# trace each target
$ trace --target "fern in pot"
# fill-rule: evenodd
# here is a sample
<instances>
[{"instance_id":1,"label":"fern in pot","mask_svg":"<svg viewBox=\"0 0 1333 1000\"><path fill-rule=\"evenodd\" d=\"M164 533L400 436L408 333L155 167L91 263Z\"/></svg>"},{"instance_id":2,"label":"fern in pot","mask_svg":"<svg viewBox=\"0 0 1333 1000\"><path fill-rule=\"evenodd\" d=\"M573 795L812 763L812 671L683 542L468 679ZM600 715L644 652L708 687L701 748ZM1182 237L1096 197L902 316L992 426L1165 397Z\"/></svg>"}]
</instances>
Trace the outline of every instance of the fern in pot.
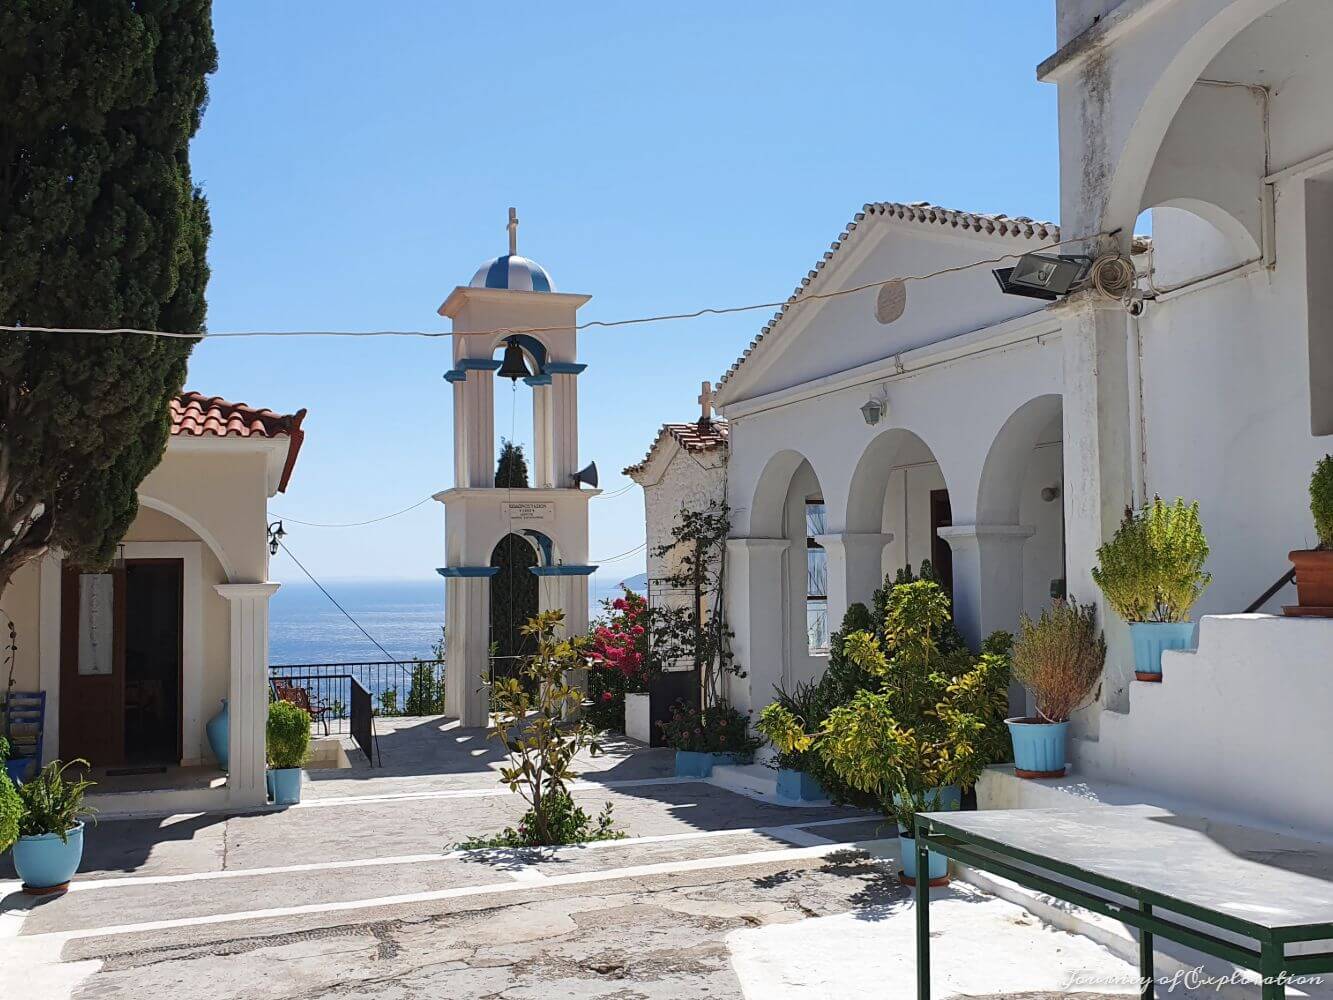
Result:
<instances>
[{"instance_id":1,"label":"fern in pot","mask_svg":"<svg viewBox=\"0 0 1333 1000\"><path fill-rule=\"evenodd\" d=\"M269 764L269 789L275 804L292 805L300 802L302 769L308 755L310 739L310 716L304 709L285 701L270 702L266 729L267 753Z\"/></svg>"},{"instance_id":2,"label":"fern in pot","mask_svg":"<svg viewBox=\"0 0 1333 1000\"><path fill-rule=\"evenodd\" d=\"M64 763L53 760L17 789L20 807L16 842L13 846L13 863L27 894L48 895L64 891L81 864L84 842L84 821L92 817L94 810L84 804L84 792L94 784L77 773L72 778L65 773L71 768L83 769L89 766L86 760L79 759Z\"/></svg>"},{"instance_id":3,"label":"fern in pot","mask_svg":"<svg viewBox=\"0 0 1333 1000\"><path fill-rule=\"evenodd\" d=\"M1013 743L1016 776L1023 778L1058 778L1066 773L1069 717L1089 700L1103 671L1106 653L1105 641L1097 626L1095 605L1058 601L1035 621L1024 614L1013 649L1013 674L1031 694L1035 712L1034 716L1006 719Z\"/></svg>"},{"instance_id":4,"label":"fern in pot","mask_svg":"<svg viewBox=\"0 0 1333 1000\"><path fill-rule=\"evenodd\" d=\"M1291 616L1333 617L1333 455L1327 455L1317 463L1309 485L1310 506L1319 545L1316 549L1290 551L1289 558L1293 564L1298 594L1298 605L1284 607L1284 613Z\"/></svg>"},{"instance_id":5,"label":"fern in pot","mask_svg":"<svg viewBox=\"0 0 1333 1000\"><path fill-rule=\"evenodd\" d=\"M1169 504L1156 496L1151 504L1137 512L1127 509L1122 523L1112 540L1098 548L1099 565L1091 572L1108 603L1130 627L1138 681L1161 681L1163 651L1192 649L1196 627L1190 617L1190 610L1211 581L1211 574L1203 569L1210 550L1198 515L1198 505L1179 498Z\"/></svg>"}]
</instances>

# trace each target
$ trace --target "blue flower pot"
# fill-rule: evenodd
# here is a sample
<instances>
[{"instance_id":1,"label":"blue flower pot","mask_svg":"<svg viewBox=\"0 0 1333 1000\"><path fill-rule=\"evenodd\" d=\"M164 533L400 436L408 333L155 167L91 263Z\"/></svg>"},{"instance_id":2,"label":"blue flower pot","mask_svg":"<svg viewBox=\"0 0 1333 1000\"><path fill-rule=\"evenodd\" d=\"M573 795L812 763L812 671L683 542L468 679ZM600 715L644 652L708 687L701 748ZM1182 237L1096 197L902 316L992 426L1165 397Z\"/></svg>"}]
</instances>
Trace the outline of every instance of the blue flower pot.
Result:
<instances>
[{"instance_id":1,"label":"blue flower pot","mask_svg":"<svg viewBox=\"0 0 1333 1000\"><path fill-rule=\"evenodd\" d=\"M1172 623L1150 622L1136 622L1129 625L1134 653L1136 678L1142 681L1160 681L1162 674L1161 656L1164 650L1188 650L1195 647L1195 624L1191 622Z\"/></svg>"},{"instance_id":2,"label":"blue flower pot","mask_svg":"<svg viewBox=\"0 0 1333 1000\"><path fill-rule=\"evenodd\" d=\"M271 792L274 804L281 805L293 805L299 803L301 799L302 769L298 768L269 769L268 774L271 786Z\"/></svg>"},{"instance_id":3,"label":"blue flower pot","mask_svg":"<svg viewBox=\"0 0 1333 1000\"><path fill-rule=\"evenodd\" d=\"M917 863L915 838L905 836L900 833L899 837L900 855L903 877L914 881L917 876ZM948 859L943 855L933 851L927 851L928 881L933 882L943 879L948 875Z\"/></svg>"},{"instance_id":4,"label":"blue flower pot","mask_svg":"<svg viewBox=\"0 0 1333 1000\"><path fill-rule=\"evenodd\" d=\"M82 858L84 842L84 826L81 822L67 832L65 842L55 833L21 837L12 847L13 863L26 891L36 894L46 894L63 889L76 873Z\"/></svg>"},{"instance_id":5,"label":"blue flower pot","mask_svg":"<svg viewBox=\"0 0 1333 1000\"><path fill-rule=\"evenodd\" d=\"M220 768L226 772L229 768L229 708L227 699L221 699L221 709L206 723L206 734L210 747L218 761Z\"/></svg>"},{"instance_id":6,"label":"blue flower pot","mask_svg":"<svg viewBox=\"0 0 1333 1000\"><path fill-rule=\"evenodd\" d=\"M820 801L828 798L818 780L805 772L784 768L778 770L777 793L778 797L790 801Z\"/></svg>"},{"instance_id":7,"label":"blue flower pot","mask_svg":"<svg viewBox=\"0 0 1333 1000\"><path fill-rule=\"evenodd\" d=\"M1014 751L1015 773L1020 778L1051 778L1065 776L1067 761L1068 722L1051 723L1029 718L1013 718L1005 720L1010 731Z\"/></svg>"},{"instance_id":8,"label":"blue flower pot","mask_svg":"<svg viewBox=\"0 0 1333 1000\"><path fill-rule=\"evenodd\" d=\"M739 755L732 753L715 753L677 750L675 757L675 775L679 777L690 777L705 778L710 776L715 765L736 763Z\"/></svg>"}]
</instances>

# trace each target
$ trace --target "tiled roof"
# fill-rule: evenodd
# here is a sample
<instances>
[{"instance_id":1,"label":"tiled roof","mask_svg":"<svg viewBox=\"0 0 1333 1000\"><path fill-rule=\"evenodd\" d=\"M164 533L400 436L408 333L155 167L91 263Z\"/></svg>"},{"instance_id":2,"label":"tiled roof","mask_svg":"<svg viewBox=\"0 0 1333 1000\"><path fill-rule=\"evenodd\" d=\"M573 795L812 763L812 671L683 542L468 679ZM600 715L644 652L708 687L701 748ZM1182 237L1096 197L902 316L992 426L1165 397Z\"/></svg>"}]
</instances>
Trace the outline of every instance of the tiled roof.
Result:
<instances>
[{"instance_id":1,"label":"tiled roof","mask_svg":"<svg viewBox=\"0 0 1333 1000\"><path fill-rule=\"evenodd\" d=\"M928 226L975 233L991 237L1039 241L1043 245L1060 241L1060 229L1055 223L1035 220L1025 217L1010 217L1003 214L983 214L964 212L922 202L908 204L892 202L866 203L853 218L784 304L719 381L718 388L723 387L769 333L777 327L792 306L807 290L832 259L852 241L861 223L867 219L884 218Z\"/></svg>"},{"instance_id":2,"label":"tiled roof","mask_svg":"<svg viewBox=\"0 0 1333 1000\"><path fill-rule=\"evenodd\" d=\"M624 469L623 473L630 476L644 469L651 460L655 450L669 437L674 439L681 448L690 452L707 452L726 446L728 442L728 423L722 420L712 420L705 423L669 423L662 426L643 460Z\"/></svg>"},{"instance_id":3,"label":"tiled roof","mask_svg":"<svg viewBox=\"0 0 1333 1000\"><path fill-rule=\"evenodd\" d=\"M266 408L255 408L243 403L235 403L215 396L211 397L186 390L170 403L171 435L186 437L248 437L275 438L285 436L290 438L288 454L278 489L285 490L304 437L301 425L307 412L304 408L291 415L281 415Z\"/></svg>"}]
</instances>

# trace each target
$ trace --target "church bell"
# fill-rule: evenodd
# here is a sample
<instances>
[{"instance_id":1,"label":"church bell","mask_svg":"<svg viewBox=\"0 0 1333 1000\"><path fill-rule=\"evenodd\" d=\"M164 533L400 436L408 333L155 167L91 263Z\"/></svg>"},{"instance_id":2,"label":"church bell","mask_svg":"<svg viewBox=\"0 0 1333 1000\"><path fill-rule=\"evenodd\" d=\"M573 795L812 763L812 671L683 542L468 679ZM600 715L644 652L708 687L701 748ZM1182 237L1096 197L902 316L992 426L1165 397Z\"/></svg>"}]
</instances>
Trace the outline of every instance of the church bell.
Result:
<instances>
[{"instance_id":1,"label":"church bell","mask_svg":"<svg viewBox=\"0 0 1333 1000\"><path fill-rule=\"evenodd\" d=\"M522 378L526 378L532 376L521 348L516 342L509 340L506 344L501 366L498 373L500 377L508 378L512 381Z\"/></svg>"}]
</instances>

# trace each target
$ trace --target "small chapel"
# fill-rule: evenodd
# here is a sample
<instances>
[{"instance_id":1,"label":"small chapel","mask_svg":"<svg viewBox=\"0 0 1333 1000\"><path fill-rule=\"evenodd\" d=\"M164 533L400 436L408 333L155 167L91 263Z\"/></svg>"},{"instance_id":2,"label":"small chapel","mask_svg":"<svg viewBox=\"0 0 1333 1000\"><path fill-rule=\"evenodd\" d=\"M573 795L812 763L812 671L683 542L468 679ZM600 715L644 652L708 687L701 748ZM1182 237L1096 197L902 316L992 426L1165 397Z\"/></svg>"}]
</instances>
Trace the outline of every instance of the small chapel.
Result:
<instances>
[{"instance_id":1,"label":"small chapel","mask_svg":"<svg viewBox=\"0 0 1333 1000\"><path fill-rule=\"evenodd\" d=\"M446 700L463 727L486 726L490 699L485 682L499 670L494 650L512 647L512 636L494 635L492 602L498 598L512 603L518 586L499 586L515 566L501 554L520 550L526 556L516 570L536 577L536 606L529 611L562 609L568 635L587 632L589 612L589 578L597 567L588 564L588 502L599 493L595 466L581 467L578 451L578 379L585 369L577 354L577 311L591 296L558 291L545 268L517 252L517 212L509 209L509 251L483 263L467 285L456 287L437 311L452 323L452 368L443 376L453 390L454 485L434 496L445 506L446 564L437 571L446 579L448 664ZM496 483L497 447L494 410L497 381L522 382L531 389L532 481L528 486ZM501 618L511 628L522 612Z\"/></svg>"}]
</instances>

